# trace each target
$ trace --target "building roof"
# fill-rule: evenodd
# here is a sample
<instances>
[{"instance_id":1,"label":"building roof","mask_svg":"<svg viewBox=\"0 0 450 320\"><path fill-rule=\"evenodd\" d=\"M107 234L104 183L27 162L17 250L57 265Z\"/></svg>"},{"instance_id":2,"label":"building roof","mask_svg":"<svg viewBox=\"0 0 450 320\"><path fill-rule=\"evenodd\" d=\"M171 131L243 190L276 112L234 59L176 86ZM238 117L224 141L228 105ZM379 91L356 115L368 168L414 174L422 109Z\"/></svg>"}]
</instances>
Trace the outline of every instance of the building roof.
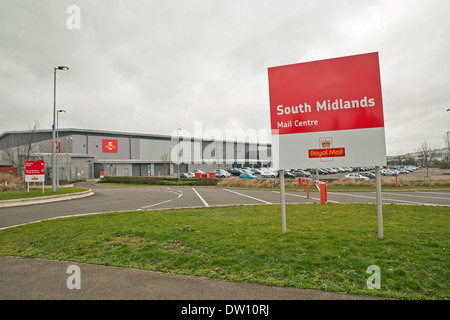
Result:
<instances>
[{"instance_id":1,"label":"building roof","mask_svg":"<svg viewBox=\"0 0 450 320\"><path fill-rule=\"evenodd\" d=\"M59 128L58 131L60 133L64 132L75 133L99 135L124 136L128 137L145 138L167 139L171 139L177 136L165 135L154 134L142 133L136 133L115 131L101 130L90 129L70 128ZM0 139L10 134L20 134L29 133L29 130L24 130L20 131L7 131L0 134ZM180 138L187 138L195 140L210 141L215 141L211 139L206 139L197 137L187 136L180 135ZM50 129L39 129L34 131L36 133L50 133L53 131ZM272 144L265 142L257 142L261 145L266 145L268 146ZM236 141L242 143L246 142L248 141ZM248 143L255 144L255 142L250 142ZM225 142L228 140L221 140Z\"/></svg>"}]
</instances>

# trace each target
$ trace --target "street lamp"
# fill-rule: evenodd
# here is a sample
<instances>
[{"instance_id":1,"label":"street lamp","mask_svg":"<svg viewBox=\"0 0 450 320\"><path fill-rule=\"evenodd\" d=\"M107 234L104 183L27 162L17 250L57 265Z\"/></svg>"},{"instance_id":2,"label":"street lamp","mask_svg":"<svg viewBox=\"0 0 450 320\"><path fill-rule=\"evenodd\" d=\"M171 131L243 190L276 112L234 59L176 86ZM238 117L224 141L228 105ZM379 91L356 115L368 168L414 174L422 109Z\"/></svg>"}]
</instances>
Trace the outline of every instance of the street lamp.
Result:
<instances>
[{"instance_id":1,"label":"street lamp","mask_svg":"<svg viewBox=\"0 0 450 320\"><path fill-rule=\"evenodd\" d=\"M179 181L180 177L180 162L179 158L180 154L180 143L179 134L179 130L182 130L182 128L177 128L177 140L178 144L177 153L177 178Z\"/></svg>"},{"instance_id":2,"label":"street lamp","mask_svg":"<svg viewBox=\"0 0 450 320\"><path fill-rule=\"evenodd\" d=\"M68 70L69 68L65 66L57 66L59 67L54 67L54 97L53 114L52 135L52 192L56 192L56 158L55 153L56 149L55 140L55 134L56 102L56 71L59 70Z\"/></svg>"},{"instance_id":3,"label":"street lamp","mask_svg":"<svg viewBox=\"0 0 450 320\"><path fill-rule=\"evenodd\" d=\"M55 150L57 147L56 160L56 183L58 188L59 186L59 179L60 181L59 172L59 155L61 151L61 144L59 140L59 113L66 113L66 111L64 110L57 110L57 119L56 138L56 145Z\"/></svg>"}]
</instances>

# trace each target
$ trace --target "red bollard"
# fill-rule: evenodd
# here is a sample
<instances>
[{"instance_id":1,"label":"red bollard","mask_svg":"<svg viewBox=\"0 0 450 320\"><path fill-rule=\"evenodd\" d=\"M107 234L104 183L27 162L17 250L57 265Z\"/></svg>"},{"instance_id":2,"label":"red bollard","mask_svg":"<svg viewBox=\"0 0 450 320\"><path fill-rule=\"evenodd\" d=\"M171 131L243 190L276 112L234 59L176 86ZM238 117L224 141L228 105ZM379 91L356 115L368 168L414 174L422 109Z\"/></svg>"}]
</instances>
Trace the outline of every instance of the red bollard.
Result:
<instances>
[{"instance_id":1,"label":"red bollard","mask_svg":"<svg viewBox=\"0 0 450 320\"><path fill-rule=\"evenodd\" d=\"M302 179L300 176L298 179L298 188L300 191L302 184Z\"/></svg>"},{"instance_id":2,"label":"red bollard","mask_svg":"<svg viewBox=\"0 0 450 320\"><path fill-rule=\"evenodd\" d=\"M327 201L327 187L326 183L321 183L320 186L320 198L321 204L325 204Z\"/></svg>"},{"instance_id":3,"label":"red bollard","mask_svg":"<svg viewBox=\"0 0 450 320\"><path fill-rule=\"evenodd\" d=\"M306 185L307 197L309 200L309 179L306 179Z\"/></svg>"}]
</instances>

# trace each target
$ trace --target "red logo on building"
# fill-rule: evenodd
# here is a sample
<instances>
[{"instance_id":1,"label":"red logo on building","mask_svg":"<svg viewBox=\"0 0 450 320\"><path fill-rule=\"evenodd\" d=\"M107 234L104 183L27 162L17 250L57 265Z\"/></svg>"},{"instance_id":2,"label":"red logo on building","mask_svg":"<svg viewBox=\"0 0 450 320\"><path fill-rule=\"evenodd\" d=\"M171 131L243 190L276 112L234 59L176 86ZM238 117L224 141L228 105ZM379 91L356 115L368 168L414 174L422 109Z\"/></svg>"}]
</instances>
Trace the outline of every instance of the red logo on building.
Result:
<instances>
[{"instance_id":1,"label":"red logo on building","mask_svg":"<svg viewBox=\"0 0 450 320\"><path fill-rule=\"evenodd\" d=\"M117 153L118 151L118 140L103 139L102 142L102 148L104 153Z\"/></svg>"}]
</instances>

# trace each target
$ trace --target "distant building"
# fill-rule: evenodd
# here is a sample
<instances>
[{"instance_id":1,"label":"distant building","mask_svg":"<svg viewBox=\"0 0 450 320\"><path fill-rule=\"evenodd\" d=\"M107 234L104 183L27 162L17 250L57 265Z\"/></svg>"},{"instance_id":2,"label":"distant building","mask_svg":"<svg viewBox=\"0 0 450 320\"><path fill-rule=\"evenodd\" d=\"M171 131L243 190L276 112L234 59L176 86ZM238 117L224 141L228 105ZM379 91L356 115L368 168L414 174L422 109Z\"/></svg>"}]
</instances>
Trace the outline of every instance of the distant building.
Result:
<instances>
[{"instance_id":1,"label":"distant building","mask_svg":"<svg viewBox=\"0 0 450 320\"><path fill-rule=\"evenodd\" d=\"M59 175L61 180L68 180L92 178L99 178L101 174L116 176L137 176L176 175L178 171L186 172L198 169L208 172L221 168L247 166L258 167L271 165L271 145L266 143L256 143L237 141L217 141L199 138L175 136L77 129L59 129L57 148ZM46 162L47 175L51 175L52 137L52 130L38 130L34 131L17 131L5 132L0 135L0 167L11 167L18 166L25 160L42 159Z\"/></svg>"}]
</instances>

